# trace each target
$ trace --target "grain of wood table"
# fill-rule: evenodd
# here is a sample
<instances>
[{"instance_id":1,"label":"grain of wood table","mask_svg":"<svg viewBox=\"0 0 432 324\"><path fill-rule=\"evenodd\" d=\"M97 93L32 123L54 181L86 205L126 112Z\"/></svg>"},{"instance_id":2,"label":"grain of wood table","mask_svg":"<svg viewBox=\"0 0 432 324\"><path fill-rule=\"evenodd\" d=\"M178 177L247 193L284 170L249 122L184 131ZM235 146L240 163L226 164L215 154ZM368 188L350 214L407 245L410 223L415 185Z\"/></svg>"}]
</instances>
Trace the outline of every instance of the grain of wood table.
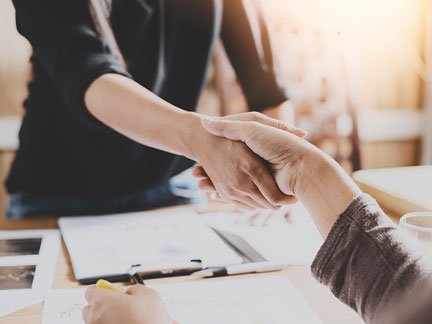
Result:
<instances>
[{"instance_id":1,"label":"grain of wood table","mask_svg":"<svg viewBox=\"0 0 432 324\"><path fill-rule=\"evenodd\" d=\"M285 270L278 273L245 275L241 277L269 276L273 275L284 276L290 279L291 281L306 301L317 314L324 324L350 324L363 323L359 316L347 306L336 299L327 288L317 283L313 278L310 272L309 266L290 266ZM64 242L63 241L57 264L57 268L53 285L54 288L75 288L80 285L75 281L71 264ZM42 304L36 304L4 317L0 319L0 324L36 324L41 323L43 306ZM14 221L2 221L1 225L1 229L30 229L53 228L57 228L57 220L54 218L41 218L39 219L33 219ZM186 277L181 278L176 278L153 280L150 282L153 284L191 280ZM205 279L208 280L232 280L232 278L219 278L217 279Z\"/></svg>"}]
</instances>

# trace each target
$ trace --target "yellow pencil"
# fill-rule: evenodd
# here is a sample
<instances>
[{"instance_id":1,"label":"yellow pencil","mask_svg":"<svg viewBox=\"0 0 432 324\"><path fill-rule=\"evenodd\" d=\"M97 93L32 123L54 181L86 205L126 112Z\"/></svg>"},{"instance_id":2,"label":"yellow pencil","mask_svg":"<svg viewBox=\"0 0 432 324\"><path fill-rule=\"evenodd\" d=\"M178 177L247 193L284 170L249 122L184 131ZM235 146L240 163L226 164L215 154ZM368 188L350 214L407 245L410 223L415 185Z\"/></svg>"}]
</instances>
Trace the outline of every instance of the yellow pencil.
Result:
<instances>
[{"instance_id":1,"label":"yellow pencil","mask_svg":"<svg viewBox=\"0 0 432 324\"><path fill-rule=\"evenodd\" d=\"M108 281L101 279L99 279L96 284L97 289L98 288L102 288L112 290L117 292L124 293L124 290L123 290L119 287L113 284Z\"/></svg>"}]
</instances>

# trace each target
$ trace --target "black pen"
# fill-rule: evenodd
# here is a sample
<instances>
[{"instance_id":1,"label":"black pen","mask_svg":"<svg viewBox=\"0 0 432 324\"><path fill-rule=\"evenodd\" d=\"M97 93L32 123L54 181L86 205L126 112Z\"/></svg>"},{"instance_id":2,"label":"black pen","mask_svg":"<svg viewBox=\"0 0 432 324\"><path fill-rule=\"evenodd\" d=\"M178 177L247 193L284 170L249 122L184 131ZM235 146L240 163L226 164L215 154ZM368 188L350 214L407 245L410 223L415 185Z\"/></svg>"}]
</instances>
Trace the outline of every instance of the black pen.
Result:
<instances>
[{"instance_id":1,"label":"black pen","mask_svg":"<svg viewBox=\"0 0 432 324\"><path fill-rule=\"evenodd\" d=\"M197 277L203 278L218 277L235 275L255 273L260 273L278 271L284 270L287 266L287 264L277 263L269 261L265 261L261 262L254 262L228 266L224 267L220 267L208 268L191 274L192 276Z\"/></svg>"},{"instance_id":2,"label":"black pen","mask_svg":"<svg viewBox=\"0 0 432 324\"><path fill-rule=\"evenodd\" d=\"M138 264L132 265L129 275L130 279L137 271L143 279L152 279L168 277L181 276L190 275L190 274L203 269L203 265L202 260L194 259L186 262L179 262L160 264L142 265Z\"/></svg>"}]
</instances>

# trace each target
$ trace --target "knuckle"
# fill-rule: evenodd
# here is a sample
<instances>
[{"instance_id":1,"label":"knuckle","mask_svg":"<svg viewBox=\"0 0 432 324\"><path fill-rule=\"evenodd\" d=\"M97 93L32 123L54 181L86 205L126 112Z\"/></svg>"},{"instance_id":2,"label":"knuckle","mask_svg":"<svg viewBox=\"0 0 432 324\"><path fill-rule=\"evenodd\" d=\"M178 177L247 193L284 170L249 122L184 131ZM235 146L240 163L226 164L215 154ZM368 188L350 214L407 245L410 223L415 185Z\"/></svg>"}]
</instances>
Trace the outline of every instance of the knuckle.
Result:
<instances>
[{"instance_id":1,"label":"knuckle","mask_svg":"<svg viewBox=\"0 0 432 324\"><path fill-rule=\"evenodd\" d=\"M261 118L261 114L257 112L253 111L254 112L250 112L248 113L251 120L254 121L259 121Z\"/></svg>"},{"instance_id":2,"label":"knuckle","mask_svg":"<svg viewBox=\"0 0 432 324\"><path fill-rule=\"evenodd\" d=\"M262 171L263 173L262 166L260 163L249 163L247 167L247 171L249 174L250 175L256 178L262 176Z\"/></svg>"},{"instance_id":3,"label":"knuckle","mask_svg":"<svg viewBox=\"0 0 432 324\"><path fill-rule=\"evenodd\" d=\"M232 186L231 191L243 190L244 189L246 185L245 186L245 181L243 179L239 178L240 179L237 179L233 182Z\"/></svg>"},{"instance_id":4,"label":"knuckle","mask_svg":"<svg viewBox=\"0 0 432 324\"><path fill-rule=\"evenodd\" d=\"M290 130L290 128L287 123L283 122L284 121L277 120L276 125L277 128L282 130L286 130L286 131Z\"/></svg>"},{"instance_id":5,"label":"knuckle","mask_svg":"<svg viewBox=\"0 0 432 324\"><path fill-rule=\"evenodd\" d=\"M289 200L288 204L294 204L298 202L299 201L297 197L291 196Z\"/></svg>"},{"instance_id":6,"label":"knuckle","mask_svg":"<svg viewBox=\"0 0 432 324\"><path fill-rule=\"evenodd\" d=\"M272 204L275 205L281 205L283 201L283 199L280 195L271 193L269 198Z\"/></svg>"}]
</instances>

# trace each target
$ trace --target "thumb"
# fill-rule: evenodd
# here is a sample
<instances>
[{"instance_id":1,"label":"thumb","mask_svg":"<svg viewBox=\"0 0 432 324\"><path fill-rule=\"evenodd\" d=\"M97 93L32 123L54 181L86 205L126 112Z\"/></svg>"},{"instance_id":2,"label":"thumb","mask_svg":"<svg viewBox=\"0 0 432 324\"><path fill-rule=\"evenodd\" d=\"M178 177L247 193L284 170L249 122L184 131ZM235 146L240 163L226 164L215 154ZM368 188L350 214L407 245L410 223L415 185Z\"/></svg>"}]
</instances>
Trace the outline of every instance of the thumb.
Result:
<instances>
[{"instance_id":1,"label":"thumb","mask_svg":"<svg viewBox=\"0 0 432 324\"><path fill-rule=\"evenodd\" d=\"M220 137L224 137L231 140L240 141L245 141L250 130L250 123L248 122L225 120L218 119L205 117L200 120L204 128L210 133L216 136Z\"/></svg>"}]
</instances>

